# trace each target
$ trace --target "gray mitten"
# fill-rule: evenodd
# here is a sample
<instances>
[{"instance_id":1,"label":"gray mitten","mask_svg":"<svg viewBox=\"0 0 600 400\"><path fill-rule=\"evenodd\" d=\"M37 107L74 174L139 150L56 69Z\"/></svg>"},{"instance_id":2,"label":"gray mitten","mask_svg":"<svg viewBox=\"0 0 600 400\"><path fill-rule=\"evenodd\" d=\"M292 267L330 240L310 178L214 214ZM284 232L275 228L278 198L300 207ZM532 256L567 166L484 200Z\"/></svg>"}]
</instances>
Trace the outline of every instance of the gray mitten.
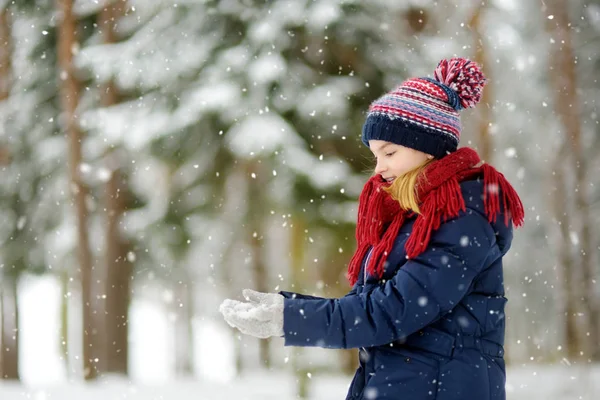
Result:
<instances>
[{"instance_id":1,"label":"gray mitten","mask_svg":"<svg viewBox=\"0 0 600 400\"><path fill-rule=\"evenodd\" d=\"M255 291L251 289L243 289L242 292L243 297L251 303L260 304L267 306L275 305L279 304L283 305L283 296L279 294L273 293L263 293Z\"/></svg>"},{"instance_id":2,"label":"gray mitten","mask_svg":"<svg viewBox=\"0 0 600 400\"><path fill-rule=\"evenodd\" d=\"M244 302L228 299L224 300L219 309L227 323L231 326L236 328L243 333L260 338L267 338L273 336L283 336L283 319L284 297L278 294L264 293L257 292L249 289L245 289L242 294L250 302Z\"/></svg>"}]
</instances>

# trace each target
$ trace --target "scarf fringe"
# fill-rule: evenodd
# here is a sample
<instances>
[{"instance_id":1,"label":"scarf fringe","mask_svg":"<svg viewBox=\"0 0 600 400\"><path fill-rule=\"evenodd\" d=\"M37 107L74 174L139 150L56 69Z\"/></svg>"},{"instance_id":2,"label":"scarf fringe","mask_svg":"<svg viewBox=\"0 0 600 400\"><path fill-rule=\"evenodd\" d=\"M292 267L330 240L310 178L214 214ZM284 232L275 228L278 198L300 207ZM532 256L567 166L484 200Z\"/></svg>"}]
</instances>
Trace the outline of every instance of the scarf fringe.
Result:
<instances>
[{"instance_id":1,"label":"scarf fringe","mask_svg":"<svg viewBox=\"0 0 600 400\"><path fill-rule=\"evenodd\" d=\"M370 180L365 187L362 192L359 198L358 221L357 220L356 239L364 237L368 237L366 233L370 225L365 223L361 220L365 219L369 209L369 200L372 196L373 191L374 187L373 182Z\"/></svg>"},{"instance_id":2,"label":"scarf fringe","mask_svg":"<svg viewBox=\"0 0 600 400\"><path fill-rule=\"evenodd\" d=\"M392 222L385 232L379 244L373 248L373 251L369 263L366 267L368 272L376 276L382 276L383 273L386 266L385 260L391 251L397 236L397 232L399 231L405 220L405 213L399 213Z\"/></svg>"},{"instance_id":3,"label":"scarf fringe","mask_svg":"<svg viewBox=\"0 0 600 400\"><path fill-rule=\"evenodd\" d=\"M513 226L519 227L523 225L524 221L524 207L517 193L510 183L506 179L503 174L498 171L492 166L488 164L484 164L481 168L484 178L484 184L485 188L484 193L485 212L488 218L489 222L496 222L499 213L504 209L504 223L508 226L512 219ZM502 208L500 205L500 193L502 196Z\"/></svg>"},{"instance_id":4,"label":"scarf fringe","mask_svg":"<svg viewBox=\"0 0 600 400\"><path fill-rule=\"evenodd\" d=\"M350 262L346 277L353 286L356 282L361 268L361 264L368 252L371 244L378 243L374 248L369 266L379 265L383 254L387 255L393 246L395 235L404 221L403 213L400 212L399 204L385 193L381 193L382 187L382 181L380 177L374 176L366 184L359 198L359 205L357 227L356 231L357 249ZM388 227L383 223L391 218L395 218ZM383 273L383 265L377 269L378 273ZM400 217L402 221L395 221Z\"/></svg>"},{"instance_id":5,"label":"scarf fringe","mask_svg":"<svg viewBox=\"0 0 600 400\"><path fill-rule=\"evenodd\" d=\"M412 233L406 243L405 248L408 258L413 258L422 253L428 245L430 240L431 234L440 227L441 223L458 216L460 211L466 210L466 208L458 179L453 177L437 188L431 191L421 207L421 213L417 218L413 227Z\"/></svg>"}]
</instances>

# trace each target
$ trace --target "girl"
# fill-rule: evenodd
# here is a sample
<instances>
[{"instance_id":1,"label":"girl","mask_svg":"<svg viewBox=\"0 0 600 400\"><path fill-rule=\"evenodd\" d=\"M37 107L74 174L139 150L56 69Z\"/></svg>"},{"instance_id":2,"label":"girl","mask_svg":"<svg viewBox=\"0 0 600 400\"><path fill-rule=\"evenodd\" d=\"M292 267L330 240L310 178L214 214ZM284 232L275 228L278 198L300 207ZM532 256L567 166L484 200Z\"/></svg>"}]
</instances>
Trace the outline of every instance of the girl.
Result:
<instances>
[{"instance_id":1,"label":"girl","mask_svg":"<svg viewBox=\"0 0 600 400\"><path fill-rule=\"evenodd\" d=\"M439 62L432 78L412 78L371 104L362 132L362 140L377 158L375 175L368 180L360 196L356 233L357 249L350 262L347 276L353 289L341 299L325 299L288 292L260 293L247 289L242 292L247 302L225 299L220 309L226 321L244 333L258 337L283 336L287 346L317 346L327 348L359 348L360 362L346 399L451 400L505 400L505 367L504 360L505 304L502 259L511 246L513 225L523 224L524 210L518 195L501 173L481 161L476 152L469 148L457 149L461 130L458 110L473 106L480 100L485 78L477 64L460 57Z\"/></svg>"}]
</instances>

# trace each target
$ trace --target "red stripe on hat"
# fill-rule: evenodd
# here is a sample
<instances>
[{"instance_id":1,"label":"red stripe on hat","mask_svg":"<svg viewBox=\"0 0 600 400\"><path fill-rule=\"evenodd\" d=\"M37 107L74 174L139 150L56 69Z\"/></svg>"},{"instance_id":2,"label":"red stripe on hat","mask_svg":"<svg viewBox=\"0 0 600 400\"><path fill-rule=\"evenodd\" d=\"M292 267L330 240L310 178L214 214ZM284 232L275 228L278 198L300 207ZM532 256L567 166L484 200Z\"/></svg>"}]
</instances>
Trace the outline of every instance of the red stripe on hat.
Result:
<instances>
[{"instance_id":1,"label":"red stripe on hat","mask_svg":"<svg viewBox=\"0 0 600 400\"><path fill-rule=\"evenodd\" d=\"M448 98L447 93L443 90L437 85L426 80L419 78L409 79L400 87L404 86L414 88L420 91L423 91L431 94L435 97L443 101L448 102Z\"/></svg>"},{"instance_id":2,"label":"red stripe on hat","mask_svg":"<svg viewBox=\"0 0 600 400\"><path fill-rule=\"evenodd\" d=\"M405 119L416 121L439 129L455 136L459 139L460 138L460 134L459 130L454 127L444 124L438 123L431 119L425 118L417 114L409 112L405 110L397 108L382 106L384 105L378 105L373 108L373 112L379 112L390 115L396 115Z\"/></svg>"}]
</instances>

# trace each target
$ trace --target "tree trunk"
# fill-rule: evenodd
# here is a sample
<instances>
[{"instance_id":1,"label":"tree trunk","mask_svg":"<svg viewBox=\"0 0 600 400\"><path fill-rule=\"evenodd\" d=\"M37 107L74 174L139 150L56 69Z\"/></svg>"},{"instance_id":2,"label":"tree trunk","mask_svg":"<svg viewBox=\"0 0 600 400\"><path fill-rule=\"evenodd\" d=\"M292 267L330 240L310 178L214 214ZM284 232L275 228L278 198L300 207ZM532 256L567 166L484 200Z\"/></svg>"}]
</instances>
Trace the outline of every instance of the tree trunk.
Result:
<instances>
[{"instance_id":1,"label":"tree trunk","mask_svg":"<svg viewBox=\"0 0 600 400\"><path fill-rule=\"evenodd\" d=\"M77 50L76 28L77 24L73 12L73 0L56 0L61 19L58 28L58 62L59 66L61 102L65 129L69 144L69 170L77 221L79 271L82 287L83 339L83 360L84 376L86 380L91 380L96 378L98 374L96 362L104 354L97 339L100 333L94 319L97 315L96 304L93 291L93 256L89 245L88 214L86 207L86 198L89 192L78 172L82 161L82 144L83 136L77 120L77 110L79 98L79 84L75 75L75 67L73 61L73 52Z\"/></svg>"},{"instance_id":2,"label":"tree trunk","mask_svg":"<svg viewBox=\"0 0 600 400\"><path fill-rule=\"evenodd\" d=\"M1 102L9 98L12 85L12 51L13 47L12 40L12 29L8 5L6 5L0 9L0 102ZM8 147L0 143L0 166L4 166L9 164L11 160L10 152Z\"/></svg>"},{"instance_id":3,"label":"tree trunk","mask_svg":"<svg viewBox=\"0 0 600 400\"><path fill-rule=\"evenodd\" d=\"M1 358L2 364L0 367L2 374L1 378L5 380L19 380L19 319L17 295L17 277L5 273L2 285L2 325L1 338L2 347L0 352L2 353Z\"/></svg>"},{"instance_id":4,"label":"tree trunk","mask_svg":"<svg viewBox=\"0 0 600 400\"><path fill-rule=\"evenodd\" d=\"M7 146L0 144L0 166L6 166L10 164L12 158L9 150Z\"/></svg>"},{"instance_id":5,"label":"tree trunk","mask_svg":"<svg viewBox=\"0 0 600 400\"><path fill-rule=\"evenodd\" d=\"M117 24L125 11L127 0L106 0L105 5L99 13L98 16L98 28L102 35L104 44L110 44L117 43L117 32L116 30ZM118 89L112 79L101 87L101 102L103 106L108 106L116 104L120 101L120 97Z\"/></svg>"},{"instance_id":6,"label":"tree trunk","mask_svg":"<svg viewBox=\"0 0 600 400\"><path fill-rule=\"evenodd\" d=\"M129 349L128 345L129 331L129 312L131 284L133 269L132 258L127 256L131 247L127 241L123 239L123 235L120 228L122 215L125 214L129 193L117 166L113 171L106 185L106 196L105 201L107 213L106 230L106 254L105 258L106 278L106 300L105 304L106 334L106 362L104 366L107 373L128 375L128 361Z\"/></svg>"},{"instance_id":7,"label":"tree trunk","mask_svg":"<svg viewBox=\"0 0 600 400\"><path fill-rule=\"evenodd\" d=\"M567 188L563 170L564 166L564 160L567 153L567 144L565 143L557 155L554 164L553 170L555 173L552 183L556 185L552 196L552 202L554 214L559 227L560 237L558 245L559 267L559 274L563 287L563 292L559 302L560 306L563 310L564 319L564 339L565 351L568 359L573 360L580 357L581 346L577 323L577 292L575 288L573 280L575 269L575 263L572 253L569 229L571 225L571 221L569 216L567 200L565 193L569 192Z\"/></svg>"},{"instance_id":8,"label":"tree trunk","mask_svg":"<svg viewBox=\"0 0 600 400\"><path fill-rule=\"evenodd\" d=\"M7 100L10 94L11 80L12 41L11 38L11 30L9 22L9 15L8 6L5 5L0 11L0 44L3 44L0 47L0 101ZM4 377L3 369L4 359L3 355L4 343L5 318L4 309L4 292L3 288L4 282L0 280L0 371L0 377ZM9 155L8 147L4 146L0 143L0 166L8 165Z\"/></svg>"},{"instance_id":9,"label":"tree trunk","mask_svg":"<svg viewBox=\"0 0 600 400\"><path fill-rule=\"evenodd\" d=\"M261 163L257 161L248 163L246 174L248 178L248 200L247 233L252 255L252 260L253 276L256 290L260 292L269 292L268 279L264 254L265 250L264 234L265 208L266 199L264 195L266 180L266 173L261 168ZM260 349L259 354L261 362L267 369L271 367L270 344L270 339L261 339L259 343ZM251 177L254 173L256 178Z\"/></svg>"},{"instance_id":10,"label":"tree trunk","mask_svg":"<svg viewBox=\"0 0 600 400\"><path fill-rule=\"evenodd\" d=\"M131 283L133 270L132 259L127 258L132 246L123 237L120 227L122 216L126 213L129 196L129 190L125 175L121 173L122 163L118 158L118 150L112 150L105 157L107 161L107 169L112 173L106 185L106 192L105 201L107 213L106 222L106 252L105 256L106 284L105 291L107 295L105 305L106 333L106 361L103 368L109 373L128 376L128 360L129 352L128 343L129 331L128 326ZM105 6L98 15L98 26L103 38L103 43L112 44L117 42L116 25L124 12L125 0L120 0L107 1ZM112 79L101 86L101 105L106 108L117 104L120 100L119 91Z\"/></svg>"},{"instance_id":11,"label":"tree trunk","mask_svg":"<svg viewBox=\"0 0 600 400\"><path fill-rule=\"evenodd\" d=\"M490 125L493 119L492 112L492 105L493 94L490 82L492 81L491 76L491 67L484 72L488 81L483 91L480 105L477 109L478 117L477 129L478 145L479 154L484 161L490 163L492 159L492 150L493 146L490 131ZM475 47L475 54L474 61L478 63L482 68L487 65L486 61L487 59L485 49L485 39L482 33L481 25L482 15L486 7L487 2L481 2L477 7L469 23L474 35Z\"/></svg>"},{"instance_id":12,"label":"tree trunk","mask_svg":"<svg viewBox=\"0 0 600 400\"><path fill-rule=\"evenodd\" d=\"M20 381L19 368L19 321L17 276L8 272L9 268L5 268L3 272L0 287L0 379ZM13 43L12 34L12 23L8 2L0 10L0 102L5 101L10 97L13 77L12 70ZM0 165L8 165L11 160L9 148L4 146L0 145ZM0 131L3 127L8 130L10 126L0 127Z\"/></svg>"},{"instance_id":13,"label":"tree trunk","mask_svg":"<svg viewBox=\"0 0 600 400\"><path fill-rule=\"evenodd\" d=\"M10 89L12 85L11 81L12 77L12 51L13 47L12 38L12 32L11 21L9 15L9 9L6 4L0 11L0 101L6 100L10 94Z\"/></svg>"},{"instance_id":14,"label":"tree trunk","mask_svg":"<svg viewBox=\"0 0 600 400\"><path fill-rule=\"evenodd\" d=\"M581 143L581 117L579 97L577 93L576 64L572 42L571 27L568 11L568 4L566 0L545 0L542 4L546 6L548 15L553 15L552 20L544 16L547 29L553 40L550 59L550 74L555 96L555 110L560 119L570 145L575 176L575 203L580 230L579 237L581 280L576 287L576 291L582 296L582 306L587 322L588 335L584 352L587 357L600 358L600 310L595 290L595 284L596 278L594 269L592 243L592 223L586 178L586 167L585 157Z\"/></svg>"},{"instance_id":15,"label":"tree trunk","mask_svg":"<svg viewBox=\"0 0 600 400\"><path fill-rule=\"evenodd\" d=\"M0 286L0 379L19 380L18 361L18 318L16 282L16 278L10 275L4 270ZM13 48L12 37L12 29L8 3L0 9L0 102L5 101L9 98L12 85L12 52ZM10 161L10 154L8 148L0 144L0 165L8 165Z\"/></svg>"}]
</instances>

